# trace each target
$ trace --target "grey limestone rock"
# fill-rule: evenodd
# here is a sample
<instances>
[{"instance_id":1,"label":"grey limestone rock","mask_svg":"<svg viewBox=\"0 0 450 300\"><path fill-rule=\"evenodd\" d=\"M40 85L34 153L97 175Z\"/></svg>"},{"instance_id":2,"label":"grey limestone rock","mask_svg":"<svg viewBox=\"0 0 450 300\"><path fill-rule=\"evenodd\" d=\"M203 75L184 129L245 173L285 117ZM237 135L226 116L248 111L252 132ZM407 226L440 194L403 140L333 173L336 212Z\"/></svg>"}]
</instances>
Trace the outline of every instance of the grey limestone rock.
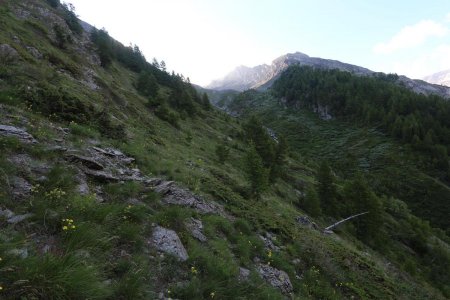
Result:
<instances>
[{"instance_id":1,"label":"grey limestone rock","mask_svg":"<svg viewBox=\"0 0 450 300\"><path fill-rule=\"evenodd\" d=\"M24 221L24 220L28 219L34 215L30 213L26 213L28 214L16 215L15 215L11 217L7 220L8 223L13 224L17 224Z\"/></svg>"},{"instance_id":2,"label":"grey limestone rock","mask_svg":"<svg viewBox=\"0 0 450 300\"><path fill-rule=\"evenodd\" d=\"M153 231L152 237L148 242L150 246L155 248L160 251L174 256L181 261L185 261L189 258L186 250L184 247L175 231L158 226L156 226Z\"/></svg>"},{"instance_id":3,"label":"grey limestone rock","mask_svg":"<svg viewBox=\"0 0 450 300\"><path fill-rule=\"evenodd\" d=\"M10 181L11 192L14 199L19 200L24 199L30 196L31 194L32 186L29 182L24 179L23 178L14 176Z\"/></svg>"},{"instance_id":4,"label":"grey limestone rock","mask_svg":"<svg viewBox=\"0 0 450 300\"><path fill-rule=\"evenodd\" d=\"M238 280L241 282L248 280L248 279L250 275L250 270L247 269L242 267L239 267L239 276Z\"/></svg>"},{"instance_id":5,"label":"grey limestone rock","mask_svg":"<svg viewBox=\"0 0 450 300\"><path fill-rule=\"evenodd\" d=\"M274 287L279 289L282 293L287 294L291 293L293 291L293 287L289 277L287 273L281 270L279 270L269 265L265 264L258 264L257 270L260 276L268 283Z\"/></svg>"}]
</instances>

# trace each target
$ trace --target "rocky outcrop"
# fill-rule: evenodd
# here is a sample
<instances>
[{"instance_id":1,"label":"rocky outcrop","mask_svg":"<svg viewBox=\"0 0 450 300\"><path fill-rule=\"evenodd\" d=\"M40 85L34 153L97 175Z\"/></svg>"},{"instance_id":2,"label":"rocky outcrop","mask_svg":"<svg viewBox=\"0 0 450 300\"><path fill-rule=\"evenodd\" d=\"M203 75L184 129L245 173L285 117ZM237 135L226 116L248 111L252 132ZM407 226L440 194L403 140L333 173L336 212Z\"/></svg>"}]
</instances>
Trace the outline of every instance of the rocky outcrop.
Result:
<instances>
[{"instance_id":1,"label":"rocky outcrop","mask_svg":"<svg viewBox=\"0 0 450 300\"><path fill-rule=\"evenodd\" d=\"M319 228L316 223L312 222L309 218L308 216L297 216L295 219L297 223L303 227L311 228L312 229L319 230Z\"/></svg>"},{"instance_id":2,"label":"rocky outcrop","mask_svg":"<svg viewBox=\"0 0 450 300\"><path fill-rule=\"evenodd\" d=\"M133 180L138 181L143 181L148 179L142 175L139 169L128 167L134 160L134 158L128 157L120 151L112 148L108 148L90 147L82 151L74 150L68 150L65 156L66 160L72 163L76 163L83 173L96 180L104 182L110 182L129 181Z\"/></svg>"},{"instance_id":3,"label":"rocky outcrop","mask_svg":"<svg viewBox=\"0 0 450 300\"><path fill-rule=\"evenodd\" d=\"M313 111L319 115L319 119L320 118L323 120L330 120L333 118L331 114L330 113L328 106L326 105L317 104L317 105L313 107Z\"/></svg>"},{"instance_id":4,"label":"rocky outcrop","mask_svg":"<svg viewBox=\"0 0 450 300\"><path fill-rule=\"evenodd\" d=\"M277 240L275 239L277 238L273 235L267 232L266 232L264 236L262 235L258 235L261 240L263 241L266 251L270 250L273 251L279 251L280 249L279 247L275 245L273 241Z\"/></svg>"},{"instance_id":5,"label":"rocky outcrop","mask_svg":"<svg viewBox=\"0 0 450 300\"><path fill-rule=\"evenodd\" d=\"M247 269L242 267L239 267L239 275L238 279L240 282L247 281L249 278L250 274L250 270Z\"/></svg>"},{"instance_id":6,"label":"rocky outcrop","mask_svg":"<svg viewBox=\"0 0 450 300\"><path fill-rule=\"evenodd\" d=\"M257 270L259 274L266 282L274 287L279 289L282 293L287 294L293 292L293 287L289 277L287 273L281 270L279 270L269 265L265 264L258 264Z\"/></svg>"},{"instance_id":7,"label":"rocky outcrop","mask_svg":"<svg viewBox=\"0 0 450 300\"><path fill-rule=\"evenodd\" d=\"M191 217L188 221L185 222L186 228L190 231L192 236L198 240L202 242L206 242L207 240L206 236L203 233L203 226L202 221Z\"/></svg>"},{"instance_id":8,"label":"rocky outcrop","mask_svg":"<svg viewBox=\"0 0 450 300\"><path fill-rule=\"evenodd\" d=\"M32 178L37 181L43 181L47 178L46 176L50 170L50 166L46 163L36 160L32 158L27 154L16 154L9 157L8 161L15 165L20 174L23 174L24 176Z\"/></svg>"},{"instance_id":9,"label":"rocky outcrop","mask_svg":"<svg viewBox=\"0 0 450 300\"><path fill-rule=\"evenodd\" d=\"M15 215L13 216L7 220L8 223L13 224L17 224L32 217L34 215L30 213L25 213L27 214Z\"/></svg>"},{"instance_id":10,"label":"rocky outcrop","mask_svg":"<svg viewBox=\"0 0 450 300\"><path fill-rule=\"evenodd\" d=\"M159 179L149 179L145 183L153 187L154 191L158 193L162 194L162 202L166 204L177 205L189 207L200 213L205 214L217 214L227 218L232 218L225 213L224 209L221 205L217 203L212 201L208 201L186 189L179 187L175 182L171 181L166 181Z\"/></svg>"},{"instance_id":11,"label":"rocky outcrop","mask_svg":"<svg viewBox=\"0 0 450 300\"><path fill-rule=\"evenodd\" d=\"M26 46L27 51L36 59L40 60L43 59L43 55L39 50L35 48L30 46Z\"/></svg>"},{"instance_id":12,"label":"rocky outcrop","mask_svg":"<svg viewBox=\"0 0 450 300\"><path fill-rule=\"evenodd\" d=\"M10 180L9 185L10 183L11 193L12 195L15 200L21 200L26 198L30 196L31 195L32 185L26 180L20 177L15 176Z\"/></svg>"},{"instance_id":13,"label":"rocky outcrop","mask_svg":"<svg viewBox=\"0 0 450 300\"><path fill-rule=\"evenodd\" d=\"M0 65L4 65L2 66L8 65L14 62L20 58L20 57L17 51L13 47L8 44L0 44Z\"/></svg>"},{"instance_id":14,"label":"rocky outcrop","mask_svg":"<svg viewBox=\"0 0 450 300\"><path fill-rule=\"evenodd\" d=\"M0 218L2 218L6 219L7 223L12 224L14 225L24 221L32 217L34 215L30 213L29 213L17 215L12 212L12 211L8 209L3 209L5 210L0 209Z\"/></svg>"},{"instance_id":15,"label":"rocky outcrop","mask_svg":"<svg viewBox=\"0 0 450 300\"><path fill-rule=\"evenodd\" d=\"M27 144L32 144L37 143L33 136L23 129L12 126L6 125L0 125L0 136L13 137L17 138L20 141Z\"/></svg>"},{"instance_id":16,"label":"rocky outcrop","mask_svg":"<svg viewBox=\"0 0 450 300\"><path fill-rule=\"evenodd\" d=\"M94 170L102 170L105 168L99 161L94 158L92 158L80 155L74 153L70 153L66 155L67 159L72 162L78 162L89 169Z\"/></svg>"},{"instance_id":17,"label":"rocky outcrop","mask_svg":"<svg viewBox=\"0 0 450 300\"><path fill-rule=\"evenodd\" d=\"M186 250L184 247L175 231L158 226L156 226L153 230L152 236L148 242L149 246L158 250L159 251L172 255L177 258L181 261L185 261L189 258Z\"/></svg>"}]
</instances>

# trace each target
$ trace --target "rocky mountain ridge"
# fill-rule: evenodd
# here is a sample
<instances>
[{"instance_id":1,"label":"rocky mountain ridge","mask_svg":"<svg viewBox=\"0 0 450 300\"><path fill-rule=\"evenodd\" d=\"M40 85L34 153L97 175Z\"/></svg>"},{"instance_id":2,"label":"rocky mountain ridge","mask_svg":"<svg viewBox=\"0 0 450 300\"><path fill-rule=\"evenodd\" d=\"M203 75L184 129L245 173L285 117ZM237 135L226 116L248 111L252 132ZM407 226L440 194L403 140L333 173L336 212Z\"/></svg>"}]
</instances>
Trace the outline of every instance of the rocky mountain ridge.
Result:
<instances>
[{"instance_id":1,"label":"rocky mountain ridge","mask_svg":"<svg viewBox=\"0 0 450 300\"><path fill-rule=\"evenodd\" d=\"M242 91L252 89L264 90L270 87L277 78L291 65L310 66L315 68L326 69L337 69L341 71L345 71L360 76L375 76L380 73L375 72L366 68L342 62L335 60L312 57L300 52L295 52L284 55L274 60L271 65L263 64L252 68L244 66L240 66L227 75L222 79L212 81L206 88L216 90L233 90ZM420 80L411 79L405 76L398 76L397 84L401 85L418 93L427 95L434 94L446 98L450 98L450 88L430 83Z\"/></svg>"}]
</instances>

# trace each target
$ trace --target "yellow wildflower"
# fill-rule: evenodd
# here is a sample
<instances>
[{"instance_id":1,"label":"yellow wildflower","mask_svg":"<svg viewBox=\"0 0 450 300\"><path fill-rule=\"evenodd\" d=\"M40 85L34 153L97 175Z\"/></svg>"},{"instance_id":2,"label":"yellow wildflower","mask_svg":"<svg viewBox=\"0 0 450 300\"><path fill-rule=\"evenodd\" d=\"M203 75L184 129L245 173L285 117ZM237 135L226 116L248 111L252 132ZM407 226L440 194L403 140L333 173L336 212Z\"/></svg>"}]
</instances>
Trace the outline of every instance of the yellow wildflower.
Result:
<instances>
[{"instance_id":1,"label":"yellow wildflower","mask_svg":"<svg viewBox=\"0 0 450 300\"><path fill-rule=\"evenodd\" d=\"M215 292L211 292L210 295L211 298L214 298L215 296Z\"/></svg>"},{"instance_id":2,"label":"yellow wildflower","mask_svg":"<svg viewBox=\"0 0 450 300\"><path fill-rule=\"evenodd\" d=\"M193 266L191 267L191 271L193 274L197 274L198 272L198 270Z\"/></svg>"},{"instance_id":3,"label":"yellow wildflower","mask_svg":"<svg viewBox=\"0 0 450 300\"><path fill-rule=\"evenodd\" d=\"M61 228L64 230L68 230L68 226L65 225Z\"/></svg>"}]
</instances>

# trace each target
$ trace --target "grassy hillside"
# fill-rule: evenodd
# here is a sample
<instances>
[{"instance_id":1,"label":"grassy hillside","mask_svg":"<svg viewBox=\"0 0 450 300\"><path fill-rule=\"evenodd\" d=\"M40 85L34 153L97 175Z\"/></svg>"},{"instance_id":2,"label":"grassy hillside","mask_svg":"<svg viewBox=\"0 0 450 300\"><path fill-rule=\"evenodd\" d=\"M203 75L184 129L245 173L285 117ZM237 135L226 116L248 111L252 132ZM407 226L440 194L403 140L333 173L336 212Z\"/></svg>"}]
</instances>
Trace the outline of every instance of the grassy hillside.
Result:
<instances>
[{"instance_id":1,"label":"grassy hillside","mask_svg":"<svg viewBox=\"0 0 450 300\"><path fill-rule=\"evenodd\" d=\"M307 215L299 206L300 195L315 182L317 163L314 158L295 150L286 160L285 175L272 182L260 199L251 198L244 165L249 143L244 139L241 121L208 106L181 75L169 74L162 68L146 63L138 48L126 48L102 33L93 40L89 34L78 30L71 13L54 1L1 1L0 24L7 29L0 32L0 124L21 128L36 140L23 133L10 136L0 130L0 299L153 299L162 298L197 299L445 299L448 255L448 245L417 218L411 215L401 201L385 208L386 233L398 230L400 235L386 251L370 247L356 238L350 225L334 234L324 235L321 229L336 220L324 216L314 219L316 225L299 223L295 218ZM184 261L156 248L153 241L157 225L175 231L189 258ZM427 250L422 254L402 240L419 233L427 239L420 245ZM202 239L190 227L193 219L201 222ZM216 154L219 145L224 145L230 154L225 156ZM305 119L320 127L325 125L308 114ZM274 277L260 269L286 272ZM430 255L439 258L441 269L432 263ZM289 138L292 150L298 146L294 136ZM285 280L287 276L292 286L276 284ZM169 202L171 196L188 202ZM198 203L212 209L205 213ZM182 188L163 189L171 184Z\"/></svg>"}]
</instances>

